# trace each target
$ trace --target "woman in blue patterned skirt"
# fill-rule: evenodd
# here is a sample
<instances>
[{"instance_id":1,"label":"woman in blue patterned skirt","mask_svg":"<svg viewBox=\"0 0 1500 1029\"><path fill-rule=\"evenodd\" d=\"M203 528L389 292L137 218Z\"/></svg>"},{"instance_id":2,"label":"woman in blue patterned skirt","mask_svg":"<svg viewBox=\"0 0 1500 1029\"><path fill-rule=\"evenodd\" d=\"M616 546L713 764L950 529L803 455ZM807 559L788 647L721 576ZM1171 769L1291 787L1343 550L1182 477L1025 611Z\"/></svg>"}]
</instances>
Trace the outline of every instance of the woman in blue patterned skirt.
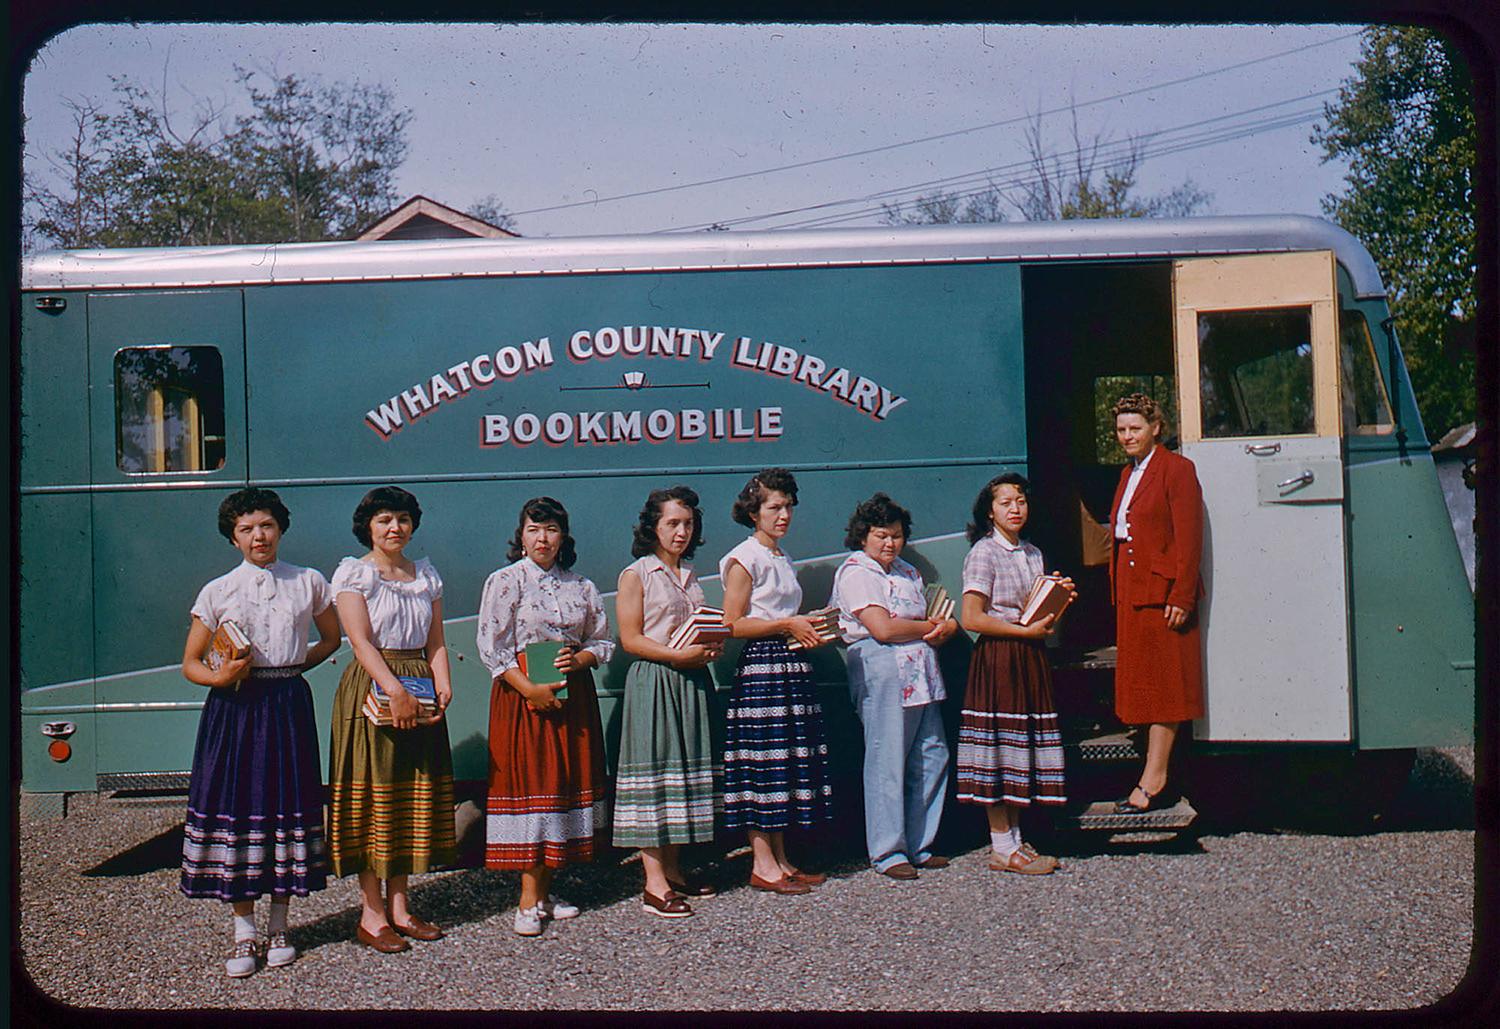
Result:
<instances>
[{"instance_id":1,"label":"woman in blue patterned skirt","mask_svg":"<svg viewBox=\"0 0 1500 1029\"><path fill-rule=\"evenodd\" d=\"M190 682L209 688L200 721L191 774L180 889L188 896L218 899L232 904L235 943L225 969L232 978L254 974L263 955L270 966L289 965L298 955L286 938L289 898L324 888L328 868L323 825L323 790L311 692L301 673L321 663L339 646L340 634L329 585L320 572L278 561L279 541L289 526L289 512L275 492L254 487L235 491L218 509L218 529L243 556L242 564L204 586L193 605L181 671ZM214 634L225 622L233 622L251 642L251 652L212 669L203 661ZM271 894L266 940L257 939L254 917L255 899ZM309 650L309 627L317 625L320 641Z\"/></svg>"},{"instance_id":2,"label":"woman in blue patterned skirt","mask_svg":"<svg viewBox=\"0 0 1500 1029\"><path fill-rule=\"evenodd\" d=\"M725 828L746 830L752 849L751 887L780 894L806 893L826 877L799 870L787 857L783 835L786 828L812 826L830 817L827 753L821 713L805 652L824 643L808 618L798 614L803 595L794 567L779 545L789 529L798 489L791 473L777 468L762 470L744 486L732 509L735 521L753 529L753 534L723 557L719 565L724 589L724 618L735 637L748 640L738 663L726 719L725 780ZM790 650L788 640L795 641L804 652Z\"/></svg>"}]
</instances>

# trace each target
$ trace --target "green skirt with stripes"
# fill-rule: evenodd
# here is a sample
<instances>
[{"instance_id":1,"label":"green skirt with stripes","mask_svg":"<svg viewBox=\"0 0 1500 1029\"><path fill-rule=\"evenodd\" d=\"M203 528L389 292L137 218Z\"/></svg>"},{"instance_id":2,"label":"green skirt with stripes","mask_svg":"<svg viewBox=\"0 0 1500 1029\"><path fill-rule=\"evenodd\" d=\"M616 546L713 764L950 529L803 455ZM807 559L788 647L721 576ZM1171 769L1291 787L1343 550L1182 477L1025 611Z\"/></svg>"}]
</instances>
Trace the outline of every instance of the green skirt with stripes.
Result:
<instances>
[{"instance_id":1,"label":"green skirt with stripes","mask_svg":"<svg viewBox=\"0 0 1500 1029\"><path fill-rule=\"evenodd\" d=\"M700 669L685 673L656 662L638 659L627 671L622 717L621 740L616 778L612 838L615 846L634 848L710 841L714 836L715 815L722 812L720 751L711 735L718 699L708 671Z\"/></svg>"},{"instance_id":2,"label":"green skirt with stripes","mask_svg":"<svg viewBox=\"0 0 1500 1029\"><path fill-rule=\"evenodd\" d=\"M446 720L409 729L375 726L361 711L372 680L358 660L351 659L341 678L333 703L329 774L330 793L328 839L330 862L335 875L342 876L369 870L382 878L429 871L434 866L451 865L456 858L452 764ZM433 674L421 650L381 650L387 665L397 675L429 677Z\"/></svg>"}]
</instances>

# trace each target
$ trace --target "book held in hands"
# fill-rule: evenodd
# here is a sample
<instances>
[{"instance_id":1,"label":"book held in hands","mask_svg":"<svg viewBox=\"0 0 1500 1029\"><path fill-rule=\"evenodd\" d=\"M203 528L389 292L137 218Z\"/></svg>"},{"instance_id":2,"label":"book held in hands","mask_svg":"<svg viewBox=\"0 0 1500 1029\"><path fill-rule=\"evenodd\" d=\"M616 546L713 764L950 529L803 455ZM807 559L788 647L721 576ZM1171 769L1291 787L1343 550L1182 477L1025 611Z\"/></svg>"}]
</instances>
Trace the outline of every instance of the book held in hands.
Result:
<instances>
[{"instance_id":1,"label":"book held in hands","mask_svg":"<svg viewBox=\"0 0 1500 1029\"><path fill-rule=\"evenodd\" d=\"M1060 617L1073 598L1073 592L1062 583L1061 577L1053 575L1041 575L1035 580L1022 608L1018 623L1022 626L1029 626L1051 614Z\"/></svg>"},{"instance_id":2,"label":"book held in hands","mask_svg":"<svg viewBox=\"0 0 1500 1029\"><path fill-rule=\"evenodd\" d=\"M540 641L526 645L522 651L517 654L517 662L520 670L534 685L550 687L557 686L566 681L567 673L556 667L556 661L563 648L570 646L569 642L559 641ZM565 688L554 690L555 695L561 698L565 696Z\"/></svg>"},{"instance_id":3,"label":"book held in hands","mask_svg":"<svg viewBox=\"0 0 1500 1029\"><path fill-rule=\"evenodd\" d=\"M935 583L927 586L925 592L928 604L926 616L930 621L944 622L953 616L955 603L941 584Z\"/></svg>"},{"instance_id":4,"label":"book held in hands","mask_svg":"<svg viewBox=\"0 0 1500 1029\"><path fill-rule=\"evenodd\" d=\"M838 622L839 609L835 607L826 607L808 613L804 615L812 624L814 630L824 643L834 642L839 639ZM789 650L796 651L806 649L802 643L794 638L788 637L787 645Z\"/></svg>"},{"instance_id":5,"label":"book held in hands","mask_svg":"<svg viewBox=\"0 0 1500 1029\"><path fill-rule=\"evenodd\" d=\"M234 621L226 619L215 630L203 658L204 663L211 671L219 671L228 661L243 658L251 653L251 643L241 628Z\"/></svg>"},{"instance_id":6,"label":"book held in hands","mask_svg":"<svg viewBox=\"0 0 1500 1029\"><path fill-rule=\"evenodd\" d=\"M731 630L723 621L724 612L719 608L703 605L695 609L691 616L674 632L667 644L671 649L684 649L688 646L718 642L722 642L730 637Z\"/></svg>"},{"instance_id":7,"label":"book held in hands","mask_svg":"<svg viewBox=\"0 0 1500 1029\"><path fill-rule=\"evenodd\" d=\"M429 717L437 711L437 705L434 680L429 677L397 676L398 681L419 704L419 717ZM371 688L367 694L363 706L363 713L375 725L388 727L393 724L389 698L378 682L372 681Z\"/></svg>"}]
</instances>

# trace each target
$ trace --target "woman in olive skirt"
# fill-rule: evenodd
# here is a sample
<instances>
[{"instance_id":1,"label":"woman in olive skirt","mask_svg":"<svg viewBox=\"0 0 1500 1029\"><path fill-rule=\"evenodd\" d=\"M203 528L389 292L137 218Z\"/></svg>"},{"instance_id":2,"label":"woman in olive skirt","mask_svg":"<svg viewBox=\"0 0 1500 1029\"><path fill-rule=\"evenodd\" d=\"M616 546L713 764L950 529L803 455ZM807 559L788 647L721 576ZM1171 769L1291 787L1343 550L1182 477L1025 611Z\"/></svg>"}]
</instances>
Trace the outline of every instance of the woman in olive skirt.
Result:
<instances>
[{"instance_id":1,"label":"woman in olive skirt","mask_svg":"<svg viewBox=\"0 0 1500 1029\"><path fill-rule=\"evenodd\" d=\"M356 657L345 670L334 699L329 778L330 788L329 843L335 875L358 874L363 905L355 940L385 954L410 949L404 937L421 940L441 939L442 929L415 916L408 907L408 876L454 861L456 851L451 753L444 714L452 695L441 611L443 582L428 559L410 560L403 551L421 521L421 508L409 492L389 485L367 492L354 513L353 532L370 553L341 561L332 581L340 620ZM378 682L388 698L392 726L376 726L362 710L372 682ZM400 681L401 676L432 683L437 709L427 715Z\"/></svg>"}]
</instances>

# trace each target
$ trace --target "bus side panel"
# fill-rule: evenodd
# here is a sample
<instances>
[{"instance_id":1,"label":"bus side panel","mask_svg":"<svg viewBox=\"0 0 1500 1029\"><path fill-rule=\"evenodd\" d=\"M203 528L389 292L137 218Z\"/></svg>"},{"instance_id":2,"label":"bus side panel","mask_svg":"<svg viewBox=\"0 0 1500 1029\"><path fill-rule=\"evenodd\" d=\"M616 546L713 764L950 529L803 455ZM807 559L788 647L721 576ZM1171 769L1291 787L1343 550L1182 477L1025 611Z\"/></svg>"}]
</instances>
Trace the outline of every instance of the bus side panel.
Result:
<instances>
[{"instance_id":1,"label":"bus side panel","mask_svg":"<svg viewBox=\"0 0 1500 1029\"><path fill-rule=\"evenodd\" d=\"M87 342L87 305L80 296L58 296L66 306L55 315L39 311L28 294L21 310L20 440L19 567L19 680L23 782L28 791L92 790L94 786L93 678L93 598L90 572L89 437ZM49 739L40 732L45 722L72 722L77 730L67 741L72 752L65 763L52 760L47 754ZM77 492L38 493L34 490L73 487Z\"/></svg>"},{"instance_id":2,"label":"bus side panel","mask_svg":"<svg viewBox=\"0 0 1500 1029\"><path fill-rule=\"evenodd\" d=\"M1358 744L1362 748L1464 745L1474 739L1473 601L1431 458L1420 450L1408 460L1388 457L1351 464L1348 473L1350 516L1349 534Z\"/></svg>"}]
</instances>

